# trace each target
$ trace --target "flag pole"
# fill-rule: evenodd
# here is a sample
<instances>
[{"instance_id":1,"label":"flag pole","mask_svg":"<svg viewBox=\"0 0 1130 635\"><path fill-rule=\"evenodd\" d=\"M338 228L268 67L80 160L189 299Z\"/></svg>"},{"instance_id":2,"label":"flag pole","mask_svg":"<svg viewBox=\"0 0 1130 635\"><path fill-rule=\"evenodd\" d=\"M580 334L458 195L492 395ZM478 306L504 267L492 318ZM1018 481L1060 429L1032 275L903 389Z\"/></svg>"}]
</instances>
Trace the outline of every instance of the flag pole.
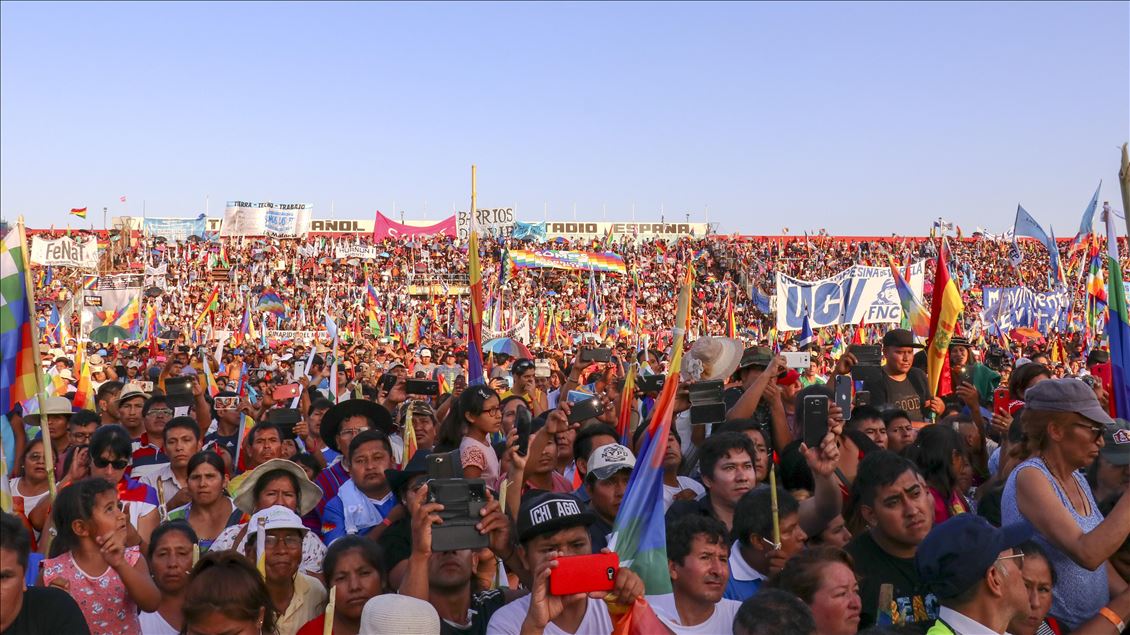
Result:
<instances>
[{"instance_id":1,"label":"flag pole","mask_svg":"<svg viewBox=\"0 0 1130 635\"><path fill-rule=\"evenodd\" d=\"M27 299L29 326L31 333L31 344L35 367L36 392L38 396L41 422L41 437L43 441L49 493L49 498L53 501L56 495L56 483L54 466L55 460L48 427L42 411L46 406L46 397L39 345L39 336L37 318L35 313L34 290L31 282L30 253L25 230L24 218L21 214L17 220L17 230L21 248L21 256L24 260L24 282Z\"/></svg>"},{"instance_id":2,"label":"flag pole","mask_svg":"<svg viewBox=\"0 0 1130 635\"><path fill-rule=\"evenodd\" d=\"M1123 208L1124 218L1127 228L1128 239L1130 239L1130 155L1128 155L1128 144L1124 143L1121 148L1121 160L1119 174L1119 181Z\"/></svg>"}]
</instances>

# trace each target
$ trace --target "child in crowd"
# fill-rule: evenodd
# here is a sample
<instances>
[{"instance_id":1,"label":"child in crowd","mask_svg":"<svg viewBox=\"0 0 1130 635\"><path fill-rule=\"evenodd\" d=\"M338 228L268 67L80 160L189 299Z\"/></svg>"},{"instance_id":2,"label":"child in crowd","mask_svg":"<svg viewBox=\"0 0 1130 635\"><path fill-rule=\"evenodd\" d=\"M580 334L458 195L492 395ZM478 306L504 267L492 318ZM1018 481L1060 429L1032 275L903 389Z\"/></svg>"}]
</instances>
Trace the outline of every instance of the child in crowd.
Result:
<instances>
[{"instance_id":1,"label":"child in crowd","mask_svg":"<svg viewBox=\"0 0 1130 635\"><path fill-rule=\"evenodd\" d=\"M150 577L148 566L137 547L125 547L128 520L121 508L116 487L102 478L89 478L75 483L59 492L53 510L54 527L58 533L51 547L51 557L43 565L43 583L66 590L78 603L93 635L132 635L142 633L137 610L156 611L162 597Z\"/></svg>"}]
</instances>

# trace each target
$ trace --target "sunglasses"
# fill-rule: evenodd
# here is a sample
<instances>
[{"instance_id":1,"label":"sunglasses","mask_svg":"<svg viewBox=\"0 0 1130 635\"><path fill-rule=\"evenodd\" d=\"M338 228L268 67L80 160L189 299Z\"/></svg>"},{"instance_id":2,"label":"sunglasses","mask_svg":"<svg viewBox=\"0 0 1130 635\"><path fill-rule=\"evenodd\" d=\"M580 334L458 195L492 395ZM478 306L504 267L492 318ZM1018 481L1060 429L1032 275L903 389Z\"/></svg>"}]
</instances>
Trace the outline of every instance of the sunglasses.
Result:
<instances>
[{"instance_id":1,"label":"sunglasses","mask_svg":"<svg viewBox=\"0 0 1130 635\"><path fill-rule=\"evenodd\" d=\"M1098 442L1102 437L1105 430L1103 426L1089 423L1077 422L1073 422L1072 425L1090 430L1093 436L1092 442Z\"/></svg>"},{"instance_id":2,"label":"sunglasses","mask_svg":"<svg viewBox=\"0 0 1130 635\"><path fill-rule=\"evenodd\" d=\"M116 470L121 470L126 468L129 464L129 459L121 459L107 460L101 457L91 457L91 459L93 466L103 470L106 466L111 466Z\"/></svg>"}]
</instances>

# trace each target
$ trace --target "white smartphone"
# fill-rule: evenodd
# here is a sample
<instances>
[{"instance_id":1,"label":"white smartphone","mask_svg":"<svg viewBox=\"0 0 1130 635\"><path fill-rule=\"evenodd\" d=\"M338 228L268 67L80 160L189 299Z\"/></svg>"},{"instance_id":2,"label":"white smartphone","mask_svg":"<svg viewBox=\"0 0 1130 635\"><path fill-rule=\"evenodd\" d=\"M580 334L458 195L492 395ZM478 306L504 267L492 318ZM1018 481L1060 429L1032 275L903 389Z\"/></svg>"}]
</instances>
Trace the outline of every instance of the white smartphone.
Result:
<instances>
[{"instance_id":1,"label":"white smartphone","mask_svg":"<svg viewBox=\"0 0 1130 635\"><path fill-rule=\"evenodd\" d=\"M806 370L810 364L810 352L783 352L782 354L786 361L786 364L788 368L800 370Z\"/></svg>"}]
</instances>

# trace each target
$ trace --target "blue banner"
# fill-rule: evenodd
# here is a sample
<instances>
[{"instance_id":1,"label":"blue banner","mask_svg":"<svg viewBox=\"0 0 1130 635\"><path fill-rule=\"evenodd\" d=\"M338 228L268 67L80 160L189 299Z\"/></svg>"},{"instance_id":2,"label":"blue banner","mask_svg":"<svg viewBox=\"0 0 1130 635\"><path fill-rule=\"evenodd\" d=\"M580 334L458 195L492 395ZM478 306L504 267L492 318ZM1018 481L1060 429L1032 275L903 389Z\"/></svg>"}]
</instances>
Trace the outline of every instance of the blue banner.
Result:
<instances>
[{"instance_id":1,"label":"blue banner","mask_svg":"<svg viewBox=\"0 0 1130 635\"><path fill-rule=\"evenodd\" d=\"M145 232L152 236L165 238L169 241L184 242L192 235L204 240L207 220L205 215L201 214L196 219L164 218L144 218L143 223L143 228Z\"/></svg>"},{"instance_id":2,"label":"blue banner","mask_svg":"<svg viewBox=\"0 0 1130 635\"><path fill-rule=\"evenodd\" d=\"M511 238L520 239L528 239L540 241L546 240L547 234L545 223L528 223L515 220Z\"/></svg>"},{"instance_id":3,"label":"blue banner","mask_svg":"<svg viewBox=\"0 0 1130 635\"><path fill-rule=\"evenodd\" d=\"M1070 307L1071 295L1066 291L1037 292L1025 287L982 287L983 301L982 317L987 325L998 326L1005 331L1020 327L1036 327L1044 334L1054 327L1065 332Z\"/></svg>"}]
</instances>

